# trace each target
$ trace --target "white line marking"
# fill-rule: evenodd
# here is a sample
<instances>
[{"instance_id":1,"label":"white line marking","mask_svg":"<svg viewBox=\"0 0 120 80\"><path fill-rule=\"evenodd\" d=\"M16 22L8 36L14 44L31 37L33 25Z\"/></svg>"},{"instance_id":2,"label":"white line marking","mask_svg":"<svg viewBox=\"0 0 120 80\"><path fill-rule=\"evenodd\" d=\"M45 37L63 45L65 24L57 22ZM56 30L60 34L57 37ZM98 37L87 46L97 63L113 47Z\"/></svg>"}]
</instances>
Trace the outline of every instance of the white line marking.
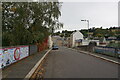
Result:
<instances>
[{"instance_id":1,"label":"white line marking","mask_svg":"<svg viewBox=\"0 0 120 80\"><path fill-rule=\"evenodd\" d=\"M51 50L51 49L47 51L45 55L41 58L31 70L25 77L24 80L29 80L30 78L33 74L37 68L41 63L43 60Z\"/></svg>"}]
</instances>

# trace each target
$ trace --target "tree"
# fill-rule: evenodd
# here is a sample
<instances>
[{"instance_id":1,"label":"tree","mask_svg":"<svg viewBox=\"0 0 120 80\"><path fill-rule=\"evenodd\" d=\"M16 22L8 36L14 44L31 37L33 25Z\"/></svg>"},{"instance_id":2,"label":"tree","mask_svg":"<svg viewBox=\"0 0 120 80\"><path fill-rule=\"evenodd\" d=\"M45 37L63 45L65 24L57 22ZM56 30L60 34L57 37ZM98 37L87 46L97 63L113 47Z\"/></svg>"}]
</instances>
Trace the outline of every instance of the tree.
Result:
<instances>
[{"instance_id":1,"label":"tree","mask_svg":"<svg viewBox=\"0 0 120 80\"><path fill-rule=\"evenodd\" d=\"M2 6L2 15L3 13L2 19L3 17L2 24L3 42L4 43L6 42L4 41L9 42L5 45L3 44L3 46L15 45L23 45L27 44L40 43L50 34L56 29L63 27L63 24L58 21L59 16L61 15L60 11L61 3L57 2L46 2L42 3L36 2L4 2Z\"/></svg>"},{"instance_id":2,"label":"tree","mask_svg":"<svg viewBox=\"0 0 120 80\"><path fill-rule=\"evenodd\" d=\"M83 29L85 30L80 30L80 32L85 36L83 37L88 37L88 30L87 30Z\"/></svg>"}]
</instances>

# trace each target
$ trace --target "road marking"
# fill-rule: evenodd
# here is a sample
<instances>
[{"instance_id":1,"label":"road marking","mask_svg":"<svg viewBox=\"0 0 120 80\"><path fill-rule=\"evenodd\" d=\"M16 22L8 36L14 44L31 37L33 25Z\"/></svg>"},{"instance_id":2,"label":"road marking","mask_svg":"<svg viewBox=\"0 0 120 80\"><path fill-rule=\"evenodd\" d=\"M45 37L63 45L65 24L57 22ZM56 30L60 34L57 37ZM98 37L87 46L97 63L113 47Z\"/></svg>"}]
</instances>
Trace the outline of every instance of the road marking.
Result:
<instances>
[{"instance_id":1,"label":"road marking","mask_svg":"<svg viewBox=\"0 0 120 80\"><path fill-rule=\"evenodd\" d=\"M35 71L41 63L43 60L48 54L52 49L49 49L45 54L36 64L31 70L25 77L24 80L29 80Z\"/></svg>"},{"instance_id":2,"label":"road marking","mask_svg":"<svg viewBox=\"0 0 120 80\"><path fill-rule=\"evenodd\" d=\"M120 63L116 61L103 57L93 54L89 52L89 53L84 51L80 51L79 52L83 53L96 57L102 59L113 63L118 64L120 65ZM75 51L79 51L71 48L67 48Z\"/></svg>"}]
</instances>

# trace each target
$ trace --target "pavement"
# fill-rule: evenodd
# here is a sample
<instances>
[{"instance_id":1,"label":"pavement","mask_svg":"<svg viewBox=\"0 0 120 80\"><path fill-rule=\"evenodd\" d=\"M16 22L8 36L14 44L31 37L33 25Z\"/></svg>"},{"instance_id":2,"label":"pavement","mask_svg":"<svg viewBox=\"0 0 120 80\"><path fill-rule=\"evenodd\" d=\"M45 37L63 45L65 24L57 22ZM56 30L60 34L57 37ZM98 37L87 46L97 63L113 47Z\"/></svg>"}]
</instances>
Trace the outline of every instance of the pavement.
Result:
<instances>
[{"instance_id":1,"label":"pavement","mask_svg":"<svg viewBox=\"0 0 120 80\"><path fill-rule=\"evenodd\" d=\"M120 62L120 59L110 56L98 53L90 52L79 49L81 48L76 48L73 50L77 50L79 53L79 51L84 53L88 53L96 55L102 57L112 60L118 62Z\"/></svg>"},{"instance_id":2,"label":"pavement","mask_svg":"<svg viewBox=\"0 0 120 80\"><path fill-rule=\"evenodd\" d=\"M89 55L81 53L77 51L63 47L59 47L61 48L58 50L53 50L49 53L46 63L44 78L118 78L119 73L120 69L119 71L119 66L118 64L114 64L114 63L103 60Z\"/></svg>"},{"instance_id":3,"label":"pavement","mask_svg":"<svg viewBox=\"0 0 120 80\"><path fill-rule=\"evenodd\" d=\"M36 53L20 61L18 61L18 62L11 65L7 67L2 70L2 75L3 79L11 79L12 80L12 78L15 79L16 78L21 80L21 79L25 78L25 77L31 70L35 65L44 55L47 51L46 49L45 51Z\"/></svg>"},{"instance_id":4,"label":"pavement","mask_svg":"<svg viewBox=\"0 0 120 80\"><path fill-rule=\"evenodd\" d=\"M92 52L84 51L79 49L73 48L75 49L72 48L68 48L74 50L75 51L89 55L93 56L94 57L102 59L113 63L118 64L120 65L120 59L118 58L117 58L110 56L102 54Z\"/></svg>"}]
</instances>

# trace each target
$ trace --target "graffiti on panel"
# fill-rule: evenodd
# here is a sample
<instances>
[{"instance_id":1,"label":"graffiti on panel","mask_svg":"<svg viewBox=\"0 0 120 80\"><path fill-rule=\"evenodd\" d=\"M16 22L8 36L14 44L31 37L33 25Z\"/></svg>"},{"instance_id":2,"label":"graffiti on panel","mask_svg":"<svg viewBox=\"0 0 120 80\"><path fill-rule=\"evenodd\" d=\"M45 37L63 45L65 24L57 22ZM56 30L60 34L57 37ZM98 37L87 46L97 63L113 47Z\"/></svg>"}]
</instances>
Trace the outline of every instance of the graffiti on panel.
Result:
<instances>
[{"instance_id":1,"label":"graffiti on panel","mask_svg":"<svg viewBox=\"0 0 120 80\"><path fill-rule=\"evenodd\" d=\"M2 67L2 49L0 49L0 70Z\"/></svg>"},{"instance_id":2,"label":"graffiti on panel","mask_svg":"<svg viewBox=\"0 0 120 80\"><path fill-rule=\"evenodd\" d=\"M28 49L29 51L28 47L21 47L20 50L20 59L21 59L29 55Z\"/></svg>"},{"instance_id":3,"label":"graffiti on panel","mask_svg":"<svg viewBox=\"0 0 120 80\"><path fill-rule=\"evenodd\" d=\"M15 62L14 56L14 52L15 48L11 48L13 49L3 49L2 52L3 52L2 55L2 67L6 66L14 62Z\"/></svg>"},{"instance_id":4,"label":"graffiti on panel","mask_svg":"<svg viewBox=\"0 0 120 80\"><path fill-rule=\"evenodd\" d=\"M29 51L28 46L25 46L23 47L9 48L4 49L0 49L0 68L2 68L15 62L28 56L29 54L28 49Z\"/></svg>"},{"instance_id":5,"label":"graffiti on panel","mask_svg":"<svg viewBox=\"0 0 120 80\"><path fill-rule=\"evenodd\" d=\"M16 60L20 60L20 48L16 48L14 51L14 59Z\"/></svg>"}]
</instances>

